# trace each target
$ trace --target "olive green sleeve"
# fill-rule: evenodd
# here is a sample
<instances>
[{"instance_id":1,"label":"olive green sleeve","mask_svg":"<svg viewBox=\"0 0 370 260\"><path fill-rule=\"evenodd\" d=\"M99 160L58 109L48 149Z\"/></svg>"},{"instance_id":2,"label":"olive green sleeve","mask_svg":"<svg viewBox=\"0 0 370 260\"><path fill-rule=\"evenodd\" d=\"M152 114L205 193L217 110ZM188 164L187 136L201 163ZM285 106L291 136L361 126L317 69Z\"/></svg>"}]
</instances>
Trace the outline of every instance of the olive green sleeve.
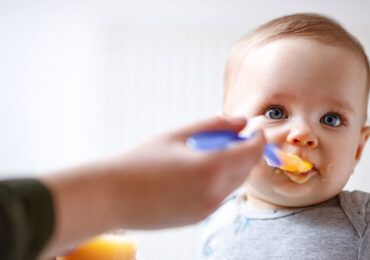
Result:
<instances>
[{"instance_id":1,"label":"olive green sleeve","mask_svg":"<svg viewBox=\"0 0 370 260\"><path fill-rule=\"evenodd\" d=\"M52 196L50 192L42 183L35 179L21 179L17 180L0 181L0 260L32 260L36 258L48 241L52 233L54 225L54 213Z\"/></svg>"}]
</instances>

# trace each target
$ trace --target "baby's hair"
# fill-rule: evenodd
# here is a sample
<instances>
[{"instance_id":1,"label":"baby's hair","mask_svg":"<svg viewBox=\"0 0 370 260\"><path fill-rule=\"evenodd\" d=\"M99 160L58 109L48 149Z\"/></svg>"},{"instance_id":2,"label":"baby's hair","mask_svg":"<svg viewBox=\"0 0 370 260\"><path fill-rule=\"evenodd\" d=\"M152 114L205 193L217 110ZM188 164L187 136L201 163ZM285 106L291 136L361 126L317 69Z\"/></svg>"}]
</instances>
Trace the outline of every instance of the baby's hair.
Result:
<instances>
[{"instance_id":1,"label":"baby's hair","mask_svg":"<svg viewBox=\"0 0 370 260\"><path fill-rule=\"evenodd\" d=\"M328 17L322 15L311 13L301 13L281 17L264 24L251 32L241 39L232 50L227 61L225 71L225 80L224 103L230 90L236 81L244 59L250 49L278 39L293 37L299 37L317 40L323 43L336 46L344 47L354 51L364 62L367 70L366 104L370 86L370 71L368 58L362 45L355 37L348 32L336 21Z\"/></svg>"}]
</instances>

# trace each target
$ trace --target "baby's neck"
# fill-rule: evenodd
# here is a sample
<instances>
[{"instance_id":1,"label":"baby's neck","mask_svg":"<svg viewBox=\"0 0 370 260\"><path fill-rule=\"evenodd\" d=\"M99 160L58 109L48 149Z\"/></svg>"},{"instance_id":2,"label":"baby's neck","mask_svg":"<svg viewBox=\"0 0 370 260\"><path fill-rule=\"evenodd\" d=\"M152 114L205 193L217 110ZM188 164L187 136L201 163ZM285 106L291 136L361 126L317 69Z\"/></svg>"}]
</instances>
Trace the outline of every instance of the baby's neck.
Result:
<instances>
[{"instance_id":1,"label":"baby's neck","mask_svg":"<svg viewBox=\"0 0 370 260\"><path fill-rule=\"evenodd\" d=\"M247 196L246 193L244 198L247 206L247 208L254 210L272 210L287 209L287 207L286 207L268 202L258 198L251 196Z\"/></svg>"}]
</instances>

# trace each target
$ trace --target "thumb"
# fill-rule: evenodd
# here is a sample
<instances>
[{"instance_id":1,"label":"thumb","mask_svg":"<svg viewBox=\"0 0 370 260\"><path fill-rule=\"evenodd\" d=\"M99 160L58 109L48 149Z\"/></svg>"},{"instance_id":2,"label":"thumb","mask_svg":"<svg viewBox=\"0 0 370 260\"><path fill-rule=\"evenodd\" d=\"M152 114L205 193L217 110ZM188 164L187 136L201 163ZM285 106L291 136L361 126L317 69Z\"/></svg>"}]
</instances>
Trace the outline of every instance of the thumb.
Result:
<instances>
[{"instance_id":1,"label":"thumb","mask_svg":"<svg viewBox=\"0 0 370 260\"><path fill-rule=\"evenodd\" d=\"M208 154L208 156L212 156L213 160L221 163L221 169L218 181L215 183L213 188L214 196L225 196L242 185L249 175L252 169L261 159L266 142L263 132L259 129L248 141L237 143L229 149L224 150L217 153Z\"/></svg>"},{"instance_id":2,"label":"thumb","mask_svg":"<svg viewBox=\"0 0 370 260\"><path fill-rule=\"evenodd\" d=\"M188 126L177 131L175 134L178 137L186 139L189 136L199 132L217 130L232 130L236 132L238 132L242 130L245 126L247 122L246 118L244 117L238 116L240 117L232 117L228 118L220 117L216 117L201 121Z\"/></svg>"},{"instance_id":3,"label":"thumb","mask_svg":"<svg viewBox=\"0 0 370 260\"><path fill-rule=\"evenodd\" d=\"M258 163L261 158L263 154L264 148L266 144L266 140L264 134L262 130L258 130L247 140L249 141L240 142L236 144L232 148L225 151L230 160L236 162L244 162L250 165L251 167Z\"/></svg>"}]
</instances>

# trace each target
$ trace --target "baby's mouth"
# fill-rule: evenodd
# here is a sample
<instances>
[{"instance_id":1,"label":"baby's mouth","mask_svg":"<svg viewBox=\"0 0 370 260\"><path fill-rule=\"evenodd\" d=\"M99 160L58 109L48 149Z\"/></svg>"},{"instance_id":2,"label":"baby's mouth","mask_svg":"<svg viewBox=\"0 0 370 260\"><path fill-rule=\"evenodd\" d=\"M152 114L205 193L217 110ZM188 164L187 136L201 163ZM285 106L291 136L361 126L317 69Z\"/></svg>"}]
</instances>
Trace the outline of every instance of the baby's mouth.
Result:
<instances>
[{"instance_id":1,"label":"baby's mouth","mask_svg":"<svg viewBox=\"0 0 370 260\"><path fill-rule=\"evenodd\" d=\"M318 170L314 167L311 168L311 169L305 172L292 172L276 168L274 170L275 173L282 173L289 177L291 181L301 184L305 183L311 178L317 174L318 174Z\"/></svg>"},{"instance_id":2,"label":"baby's mouth","mask_svg":"<svg viewBox=\"0 0 370 260\"><path fill-rule=\"evenodd\" d=\"M276 173L283 173L290 178L291 181L301 184L307 182L310 178L319 173L318 169L316 168L314 164L301 158L297 154L288 153L282 150L275 144L270 143L266 145L264 153L264 158L268 166L272 167Z\"/></svg>"}]
</instances>

